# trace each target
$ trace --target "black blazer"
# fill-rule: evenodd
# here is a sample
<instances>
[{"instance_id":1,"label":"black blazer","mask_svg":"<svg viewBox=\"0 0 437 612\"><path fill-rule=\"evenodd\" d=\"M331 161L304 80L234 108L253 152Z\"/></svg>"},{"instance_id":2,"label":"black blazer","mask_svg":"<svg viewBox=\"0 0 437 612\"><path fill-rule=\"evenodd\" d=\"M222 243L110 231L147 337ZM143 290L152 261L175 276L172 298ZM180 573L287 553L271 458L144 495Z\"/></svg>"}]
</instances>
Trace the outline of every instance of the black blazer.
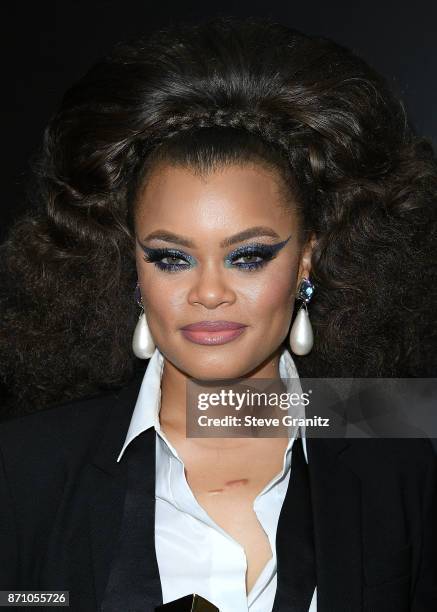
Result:
<instances>
[{"instance_id":1,"label":"black blazer","mask_svg":"<svg viewBox=\"0 0 437 612\"><path fill-rule=\"evenodd\" d=\"M70 610L77 612L95 612L102 605L114 557L126 492L126 464L115 462L124 441L142 378L138 376L120 391L76 401L0 423L0 590L70 590ZM317 578L318 612L435 612L437 608L437 496L436 456L430 442L424 439L307 439L310 481L313 511ZM146 439L144 465L145 493L141 508L143 529L135 558L129 568L129 580L141 596L142 607L129 607L129 611L152 612L162 599L154 542L155 434L151 428L144 435ZM287 561L293 553L293 525L287 524L287 508L293 491L286 496L278 527L278 586L274 612L295 612L287 592Z\"/></svg>"}]
</instances>

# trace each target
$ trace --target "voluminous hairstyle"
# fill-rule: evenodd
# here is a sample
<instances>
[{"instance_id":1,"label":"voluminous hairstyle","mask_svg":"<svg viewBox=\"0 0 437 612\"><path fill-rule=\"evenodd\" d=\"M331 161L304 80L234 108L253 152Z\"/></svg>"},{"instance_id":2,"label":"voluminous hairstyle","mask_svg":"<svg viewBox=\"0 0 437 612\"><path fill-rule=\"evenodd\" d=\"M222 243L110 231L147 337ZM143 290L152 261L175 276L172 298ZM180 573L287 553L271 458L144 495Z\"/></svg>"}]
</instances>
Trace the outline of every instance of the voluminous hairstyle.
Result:
<instances>
[{"instance_id":1,"label":"voluminous hairstyle","mask_svg":"<svg viewBox=\"0 0 437 612\"><path fill-rule=\"evenodd\" d=\"M414 135L402 105L381 76L350 51L327 39L309 36L269 20L224 17L195 25L177 24L117 47L68 90L45 130L41 151L33 162L33 191L29 209L10 229L0 251L2 316L0 350L2 384L7 393L3 414L26 412L121 386L147 364L135 358L130 345L139 310L133 298L136 279L133 218L135 196L153 164L163 160L205 173L224 164L256 161L278 171L301 217L303 232L314 232L318 240L313 254L311 278L317 288L308 309L316 338L311 354L294 358L300 376L323 377L435 376L436 357L437 260L436 255L436 163L430 141Z\"/></svg>"}]
</instances>

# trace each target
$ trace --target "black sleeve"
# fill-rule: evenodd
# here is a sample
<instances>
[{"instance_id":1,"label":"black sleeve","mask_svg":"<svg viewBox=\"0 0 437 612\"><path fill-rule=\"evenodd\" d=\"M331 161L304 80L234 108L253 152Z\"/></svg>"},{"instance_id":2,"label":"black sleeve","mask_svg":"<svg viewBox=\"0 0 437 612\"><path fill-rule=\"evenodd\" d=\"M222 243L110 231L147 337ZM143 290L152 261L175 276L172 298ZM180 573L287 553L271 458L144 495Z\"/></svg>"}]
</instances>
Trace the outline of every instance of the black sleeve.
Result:
<instances>
[{"instance_id":1,"label":"black sleeve","mask_svg":"<svg viewBox=\"0 0 437 612\"><path fill-rule=\"evenodd\" d=\"M423 524L422 553L418 577L414 591L411 612L432 612L437 610L437 455L431 447L429 466L424 493L422 510L423 520Z\"/></svg>"},{"instance_id":2,"label":"black sleeve","mask_svg":"<svg viewBox=\"0 0 437 612\"><path fill-rule=\"evenodd\" d=\"M7 480L3 456L0 448L0 590L13 590L19 588L19 573L18 544L13 503L9 484Z\"/></svg>"}]
</instances>

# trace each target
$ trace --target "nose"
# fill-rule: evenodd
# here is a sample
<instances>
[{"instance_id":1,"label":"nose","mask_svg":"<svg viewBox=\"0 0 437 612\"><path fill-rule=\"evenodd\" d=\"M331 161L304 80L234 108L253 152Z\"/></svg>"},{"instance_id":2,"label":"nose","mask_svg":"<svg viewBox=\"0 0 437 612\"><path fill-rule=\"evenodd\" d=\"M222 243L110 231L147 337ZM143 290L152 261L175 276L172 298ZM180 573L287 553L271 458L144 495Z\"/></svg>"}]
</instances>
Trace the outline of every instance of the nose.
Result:
<instances>
[{"instance_id":1,"label":"nose","mask_svg":"<svg viewBox=\"0 0 437 612\"><path fill-rule=\"evenodd\" d=\"M236 295L229 282L227 270L220 269L220 264L216 265L211 261L198 268L198 273L188 295L188 300L191 305L200 304L209 309L214 309L223 304L232 304L235 300Z\"/></svg>"}]
</instances>

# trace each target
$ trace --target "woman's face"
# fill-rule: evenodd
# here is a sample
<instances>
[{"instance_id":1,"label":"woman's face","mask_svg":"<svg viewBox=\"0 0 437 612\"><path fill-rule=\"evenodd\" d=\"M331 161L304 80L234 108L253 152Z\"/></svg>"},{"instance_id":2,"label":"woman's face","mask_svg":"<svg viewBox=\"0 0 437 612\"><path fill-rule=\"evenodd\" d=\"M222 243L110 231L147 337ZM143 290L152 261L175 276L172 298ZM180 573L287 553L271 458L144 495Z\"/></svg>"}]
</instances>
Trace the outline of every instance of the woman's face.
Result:
<instances>
[{"instance_id":1,"label":"woman's face","mask_svg":"<svg viewBox=\"0 0 437 612\"><path fill-rule=\"evenodd\" d=\"M224 167L203 177L184 167L162 164L151 171L138 199L135 217L137 271L148 324L155 343L168 361L188 376L199 379L232 378L247 375L275 353L288 334L297 287L302 276L310 273L310 248L299 241L299 219L291 203L285 209L276 174L254 163ZM182 327L205 321L225 321L244 325L239 330L183 332ZM250 235L237 235L250 230Z\"/></svg>"}]
</instances>

